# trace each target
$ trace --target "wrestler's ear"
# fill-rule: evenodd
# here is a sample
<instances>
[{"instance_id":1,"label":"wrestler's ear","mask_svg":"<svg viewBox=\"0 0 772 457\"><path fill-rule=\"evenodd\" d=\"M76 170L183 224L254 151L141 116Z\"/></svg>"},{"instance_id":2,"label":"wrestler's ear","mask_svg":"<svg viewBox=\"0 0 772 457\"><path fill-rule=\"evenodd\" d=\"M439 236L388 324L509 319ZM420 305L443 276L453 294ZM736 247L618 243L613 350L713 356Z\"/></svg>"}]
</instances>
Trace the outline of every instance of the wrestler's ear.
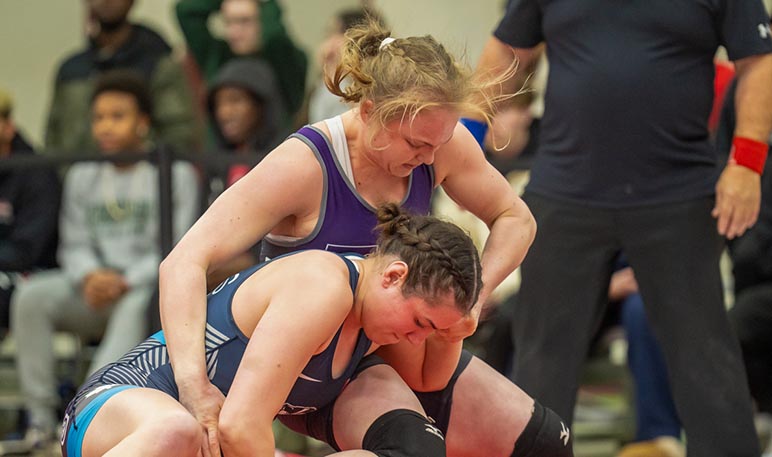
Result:
<instances>
[{"instance_id":1,"label":"wrestler's ear","mask_svg":"<svg viewBox=\"0 0 772 457\"><path fill-rule=\"evenodd\" d=\"M374 105L373 100L366 99L361 102L359 108L359 114L363 122L367 123L372 112Z\"/></svg>"},{"instance_id":2,"label":"wrestler's ear","mask_svg":"<svg viewBox=\"0 0 772 457\"><path fill-rule=\"evenodd\" d=\"M387 265L384 269L382 275L382 284L384 288L395 285L401 287L405 280L408 272L408 266L404 261L396 260Z\"/></svg>"}]
</instances>

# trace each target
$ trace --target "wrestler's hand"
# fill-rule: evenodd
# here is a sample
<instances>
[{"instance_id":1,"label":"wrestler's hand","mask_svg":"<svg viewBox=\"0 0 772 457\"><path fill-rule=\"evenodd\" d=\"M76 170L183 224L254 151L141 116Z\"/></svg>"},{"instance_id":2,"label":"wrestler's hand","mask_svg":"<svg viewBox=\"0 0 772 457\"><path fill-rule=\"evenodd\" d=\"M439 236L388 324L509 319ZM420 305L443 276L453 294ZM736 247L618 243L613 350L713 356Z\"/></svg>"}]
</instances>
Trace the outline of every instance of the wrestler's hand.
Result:
<instances>
[{"instance_id":1,"label":"wrestler's hand","mask_svg":"<svg viewBox=\"0 0 772 457\"><path fill-rule=\"evenodd\" d=\"M482 306L475 305L468 315L464 317L452 326L446 329L437 330L436 334L448 343L455 343L461 341L471 335L476 331L479 321Z\"/></svg>"},{"instance_id":2,"label":"wrestler's hand","mask_svg":"<svg viewBox=\"0 0 772 457\"><path fill-rule=\"evenodd\" d=\"M716 203L711 215L717 219L717 229L719 233L730 239L743 235L745 231L754 225L759 216L761 197L761 178L759 174L746 167L730 163L726 166L719 179L716 186Z\"/></svg>"},{"instance_id":3,"label":"wrestler's hand","mask_svg":"<svg viewBox=\"0 0 772 457\"><path fill-rule=\"evenodd\" d=\"M207 382L203 385L195 388L188 386L187 388L180 385L179 389L180 395L180 401L197 420L201 424L203 433L202 441L202 453L204 457L221 457L218 429L218 422L220 411L225 399L224 395L213 385Z\"/></svg>"}]
</instances>

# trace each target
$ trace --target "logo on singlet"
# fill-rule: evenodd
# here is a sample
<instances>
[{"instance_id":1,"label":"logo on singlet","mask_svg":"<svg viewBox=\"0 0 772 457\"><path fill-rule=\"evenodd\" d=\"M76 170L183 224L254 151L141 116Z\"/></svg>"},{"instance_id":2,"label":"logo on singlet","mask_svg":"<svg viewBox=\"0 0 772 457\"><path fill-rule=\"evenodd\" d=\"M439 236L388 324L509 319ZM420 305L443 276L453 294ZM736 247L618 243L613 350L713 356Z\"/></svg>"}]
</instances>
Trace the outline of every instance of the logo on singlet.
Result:
<instances>
[{"instance_id":1,"label":"logo on singlet","mask_svg":"<svg viewBox=\"0 0 772 457\"><path fill-rule=\"evenodd\" d=\"M769 24L764 24L762 23L758 25L758 28L759 34L762 39L766 39L769 38L771 33Z\"/></svg>"},{"instance_id":2,"label":"logo on singlet","mask_svg":"<svg viewBox=\"0 0 772 457\"><path fill-rule=\"evenodd\" d=\"M316 411L317 409L316 407L306 406L296 406L289 403L284 403L284 404L278 413L278 415L301 415L310 413Z\"/></svg>"},{"instance_id":3,"label":"logo on singlet","mask_svg":"<svg viewBox=\"0 0 772 457\"><path fill-rule=\"evenodd\" d=\"M117 385L115 384L108 384L96 388L89 392L83 397L85 398L89 398L95 395L105 391L111 389Z\"/></svg>"},{"instance_id":4,"label":"logo on singlet","mask_svg":"<svg viewBox=\"0 0 772 457\"><path fill-rule=\"evenodd\" d=\"M228 285L234 282L239 278L240 274L241 273L236 273L228 278L218 285L215 289L211 291L209 295L215 295L221 291Z\"/></svg>"},{"instance_id":5,"label":"logo on singlet","mask_svg":"<svg viewBox=\"0 0 772 457\"><path fill-rule=\"evenodd\" d=\"M561 420L561 427L560 438L563 442L564 446L567 446L568 442L570 438L570 431Z\"/></svg>"},{"instance_id":6,"label":"logo on singlet","mask_svg":"<svg viewBox=\"0 0 772 457\"><path fill-rule=\"evenodd\" d=\"M60 435L60 446L64 446L66 439L68 430L68 426L70 421L70 417L69 413L65 415L61 428Z\"/></svg>"},{"instance_id":7,"label":"logo on singlet","mask_svg":"<svg viewBox=\"0 0 772 457\"><path fill-rule=\"evenodd\" d=\"M321 383L323 381L309 376L308 376L301 372L301 373L299 376L300 379L304 379L304 380L317 383Z\"/></svg>"},{"instance_id":8,"label":"logo on singlet","mask_svg":"<svg viewBox=\"0 0 772 457\"><path fill-rule=\"evenodd\" d=\"M425 431L435 435L444 441L444 437L440 429L433 425L427 423L426 425L425 423Z\"/></svg>"}]
</instances>

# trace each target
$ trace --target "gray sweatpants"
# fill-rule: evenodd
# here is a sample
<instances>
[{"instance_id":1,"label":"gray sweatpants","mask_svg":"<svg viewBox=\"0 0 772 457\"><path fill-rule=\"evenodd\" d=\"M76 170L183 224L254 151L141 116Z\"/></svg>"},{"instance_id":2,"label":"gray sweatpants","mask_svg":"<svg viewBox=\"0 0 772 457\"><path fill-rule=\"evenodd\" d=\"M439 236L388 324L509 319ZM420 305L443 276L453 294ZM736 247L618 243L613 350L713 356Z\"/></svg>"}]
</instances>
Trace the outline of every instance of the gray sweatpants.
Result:
<instances>
[{"instance_id":1,"label":"gray sweatpants","mask_svg":"<svg viewBox=\"0 0 772 457\"><path fill-rule=\"evenodd\" d=\"M134 287L112 306L99 311L92 310L84 301L79 288L74 287L61 270L51 270L38 273L19 283L12 298L11 313L11 330L17 345L17 364L21 387L32 425L52 430L58 422L56 411L58 400L52 343L54 331L70 331L85 339L96 339L101 337L101 342L89 369L91 373L124 354L147 336L146 311L154 286Z\"/></svg>"}]
</instances>

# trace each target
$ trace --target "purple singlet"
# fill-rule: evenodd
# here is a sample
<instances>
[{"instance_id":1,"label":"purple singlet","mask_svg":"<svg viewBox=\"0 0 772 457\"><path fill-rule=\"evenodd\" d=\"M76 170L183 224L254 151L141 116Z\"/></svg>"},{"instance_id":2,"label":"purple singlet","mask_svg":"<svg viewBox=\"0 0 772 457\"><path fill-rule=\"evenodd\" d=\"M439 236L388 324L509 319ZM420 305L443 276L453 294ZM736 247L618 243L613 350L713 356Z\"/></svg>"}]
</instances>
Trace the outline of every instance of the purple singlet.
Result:
<instances>
[{"instance_id":1,"label":"purple singlet","mask_svg":"<svg viewBox=\"0 0 772 457\"><path fill-rule=\"evenodd\" d=\"M377 222L375 213L376 209L364 200L345 176L341 166L333 153L331 144L323 133L314 127L306 126L291 136L305 142L314 153L322 168L323 176L323 190L321 207L318 221L311 234L306 237L295 240L287 240L270 237L264 238L262 244L261 259L272 258L285 253L305 249L319 249L337 252L355 252L366 255L374 248L377 238L374 228ZM429 212L434 180L433 167L423 164L412 170L406 198L399 204L413 213L425 214Z\"/></svg>"}]
</instances>

